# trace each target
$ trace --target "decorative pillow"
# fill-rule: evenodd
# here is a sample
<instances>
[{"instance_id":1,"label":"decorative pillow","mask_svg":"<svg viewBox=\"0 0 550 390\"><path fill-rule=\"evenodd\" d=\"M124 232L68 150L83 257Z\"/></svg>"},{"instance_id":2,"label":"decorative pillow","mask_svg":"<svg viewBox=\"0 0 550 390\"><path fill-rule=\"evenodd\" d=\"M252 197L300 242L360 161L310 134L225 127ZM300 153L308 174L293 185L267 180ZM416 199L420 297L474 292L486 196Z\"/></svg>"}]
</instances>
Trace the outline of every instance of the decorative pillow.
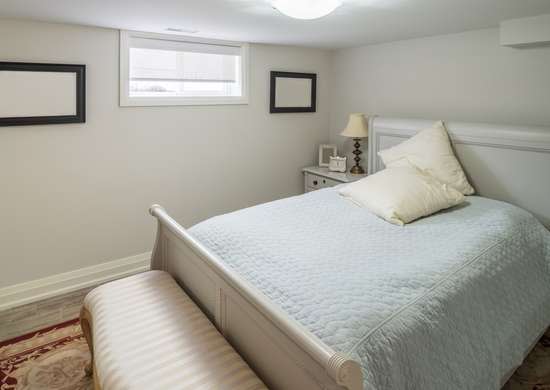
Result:
<instances>
[{"instance_id":1,"label":"decorative pillow","mask_svg":"<svg viewBox=\"0 0 550 390\"><path fill-rule=\"evenodd\" d=\"M402 167L388 168L346 186L339 190L340 195L344 196L360 206L368 209L375 214L393 224L403 225L419 218L459 204L464 201L464 195L450 186L442 183L433 177L412 166L404 166Z\"/></svg>"},{"instance_id":2,"label":"decorative pillow","mask_svg":"<svg viewBox=\"0 0 550 390\"><path fill-rule=\"evenodd\" d=\"M440 180L443 183L448 184L465 195L470 195L474 193L474 189L469 183L463 170L452 149L447 132L442 121L434 124L432 128L426 129L421 131L414 136L398 145L389 149L383 150L378 153L386 167L396 167L411 164Z\"/></svg>"}]
</instances>

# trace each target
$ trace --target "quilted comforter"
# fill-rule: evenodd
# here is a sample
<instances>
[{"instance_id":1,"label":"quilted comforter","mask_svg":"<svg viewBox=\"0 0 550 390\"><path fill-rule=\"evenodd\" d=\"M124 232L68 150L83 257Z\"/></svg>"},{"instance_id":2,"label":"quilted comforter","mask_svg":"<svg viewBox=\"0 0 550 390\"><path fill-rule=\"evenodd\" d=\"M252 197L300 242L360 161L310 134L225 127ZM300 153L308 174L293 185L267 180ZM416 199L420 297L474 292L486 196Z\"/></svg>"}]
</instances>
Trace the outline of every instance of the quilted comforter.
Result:
<instances>
[{"instance_id":1,"label":"quilted comforter","mask_svg":"<svg viewBox=\"0 0 550 390\"><path fill-rule=\"evenodd\" d=\"M223 261L237 271L295 319L329 346L356 359L363 367L365 389L498 389L520 363L533 344L550 323L550 233L529 213L512 205L480 197L470 196L463 205L417 221L403 227L392 225L340 197L334 189L330 188L257 206L209 219L194 226L189 232Z\"/></svg>"}]
</instances>

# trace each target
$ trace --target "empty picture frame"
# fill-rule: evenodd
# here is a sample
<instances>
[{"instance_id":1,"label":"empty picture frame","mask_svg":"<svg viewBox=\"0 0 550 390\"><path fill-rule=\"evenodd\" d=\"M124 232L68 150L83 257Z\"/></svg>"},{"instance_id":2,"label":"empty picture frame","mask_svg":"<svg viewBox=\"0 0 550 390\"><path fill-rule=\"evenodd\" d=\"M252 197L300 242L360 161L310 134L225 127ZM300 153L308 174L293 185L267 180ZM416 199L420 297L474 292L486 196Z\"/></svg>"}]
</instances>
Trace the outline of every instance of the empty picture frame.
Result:
<instances>
[{"instance_id":1,"label":"empty picture frame","mask_svg":"<svg viewBox=\"0 0 550 390\"><path fill-rule=\"evenodd\" d=\"M291 72L271 71L270 84L270 113L287 113L310 112L316 112L316 85L317 75L312 73L299 73Z\"/></svg>"},{"instance_id":2,"label":"empty picture frame","mask_svg":"<svg viewBox=\"0 0 550 390\"><path fill-rule=\"evenodd\" d=\"M45 124L80 123L85 122L85 65L52 64L43 63L0 62L0 126L36 125Z\"/></svg>"}]
</instances>

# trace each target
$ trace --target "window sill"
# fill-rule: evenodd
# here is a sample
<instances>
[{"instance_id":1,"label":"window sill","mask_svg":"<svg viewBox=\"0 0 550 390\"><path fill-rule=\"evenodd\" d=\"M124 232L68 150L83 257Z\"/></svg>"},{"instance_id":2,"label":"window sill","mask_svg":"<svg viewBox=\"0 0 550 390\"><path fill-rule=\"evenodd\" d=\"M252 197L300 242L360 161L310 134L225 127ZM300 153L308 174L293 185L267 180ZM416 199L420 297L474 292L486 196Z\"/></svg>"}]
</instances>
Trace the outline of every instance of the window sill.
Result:
<instances>
[{"instance_id":1,"label":"window sill","mask_svg":"<svg viewBox=\"0 0 550 390\"><path fill-rule=\"evenodd\" d=\"M120 102L120 107L134 107L139 106L143 107L150 106L199 106L222 105L248 105L248 98L244 97L234 98L161 98L135 97L121 97Z\"/></svg>"}]
</instances>

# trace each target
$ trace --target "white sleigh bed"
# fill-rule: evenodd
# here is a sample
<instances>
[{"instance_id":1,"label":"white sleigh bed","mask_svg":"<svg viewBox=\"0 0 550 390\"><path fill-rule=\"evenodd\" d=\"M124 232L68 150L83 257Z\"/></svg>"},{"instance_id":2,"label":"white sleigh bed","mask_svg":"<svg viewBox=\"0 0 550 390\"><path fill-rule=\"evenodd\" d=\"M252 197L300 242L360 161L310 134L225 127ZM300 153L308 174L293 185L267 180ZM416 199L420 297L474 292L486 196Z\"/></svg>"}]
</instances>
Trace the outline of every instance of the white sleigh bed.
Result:
<instances>
[{"instance_id":1,"label":"white sleigh bed","mask_svg":"<svg viewBox=\"0 0 550 390\"><path fill-rule=\"evenodd\" d=\"M173 220L161 206L153 205L149 211L159 222L156 242L151 267L168 271L192 297L271 389L362 389L365 383L364 370L375 369L375 363L367 367L355 356L337 351L291 316L256 286L245 278ZM457 153L472 183L480 195L510 202L528 210L549 227L550 220L550 129L458 123L449 123L448 127ZM430 125L435 121L380 118L370 119L369 156L369 173L383 169L375 152L393 145L412 135L417 131ZM537 334L518 344L522 358L528 352L530 345L536 341ZM497 383L503 383L513 370L495 373ZM420 388L410 382L408 388Z\"/></svg>"}]
</instances>

